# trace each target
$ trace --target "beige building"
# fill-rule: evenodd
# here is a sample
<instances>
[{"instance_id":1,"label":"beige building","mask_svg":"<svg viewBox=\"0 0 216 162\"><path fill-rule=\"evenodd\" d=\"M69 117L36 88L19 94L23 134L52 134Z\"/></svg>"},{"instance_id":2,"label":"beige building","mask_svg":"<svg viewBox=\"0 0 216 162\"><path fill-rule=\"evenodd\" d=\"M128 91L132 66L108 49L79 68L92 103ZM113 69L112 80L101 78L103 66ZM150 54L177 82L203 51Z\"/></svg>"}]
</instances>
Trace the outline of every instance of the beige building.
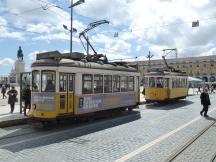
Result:
<instances>
[{"instance_id":1,"label":"beige building","mask_svg":"<svg viewBox=\"0 0 216 162\"><path fill-rule=\"evenodd\" d=\"M203 81L210 82L215 82L216 80L216 55L212 55L210 56L190 57L184 58L170 59L166 59L167 62L169 66L171 66L178 70L185 71L188 75L193 77L202 79ZM149 62L148 60L144 61L140 61L134 62L129 63L129 64L137 67L141 74L141 78L142 77L147 73L150 68L157 68L159 69L165 67L165 63L164 63L163 59L159 59L161 60L151 60L149 66Z\"/></svg>"}]
</instances>

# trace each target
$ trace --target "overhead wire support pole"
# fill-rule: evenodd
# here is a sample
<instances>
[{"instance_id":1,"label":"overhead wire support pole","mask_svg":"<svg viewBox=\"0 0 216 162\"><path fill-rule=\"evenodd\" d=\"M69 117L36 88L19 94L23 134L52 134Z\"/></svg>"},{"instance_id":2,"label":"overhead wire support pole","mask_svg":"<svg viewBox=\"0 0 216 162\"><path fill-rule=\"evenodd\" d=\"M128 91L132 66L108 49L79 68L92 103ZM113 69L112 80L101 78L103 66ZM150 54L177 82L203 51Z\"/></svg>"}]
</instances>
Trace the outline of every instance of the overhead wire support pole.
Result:
<instances>
[{"instance_id":1,"label":"overhead wire support pole","mask_svg":"<svg viewBox=\"0 0 216 162\"><path fill-rule=\"evenodd\" d=\"M149 50L149 54L145 57L149 59L148 65L149 67L149 71L151 67L151 64L150 59L155 55L151 55L151 52Z\"/></svg>"},{"instance_id":2,"label":"overhead wire support pole","mask_svg":"<svg viewBox=\"0 0 216 162\"><path fill-rule=\"evenodd\" d=\"M73 5L72 7L73 3L73 0L71 0L71 8L70 6L71 12L71 22L70 35L70 55L72 55L72 41L73 43L72 39L74 38L72 38L73 24L73 20L72 22L73 18Z\"/></svg>"},{"instance_id":3,"label":"overhead wire support pole","mask_svg":"<svg viewBox=\"0 0 216 162\"><path fill-rule=\"evenodd\" d=\"M72 55L72 48L73 44L71 43L73 43L72 39L73 25L73 7L74 7L81 4L85 2L85 0L80 0L74 3L73 4L73 0L71 0L71 5L69 7L71 10L71 19L70 34L70 55Z\"/></svg>"}]
</instances>

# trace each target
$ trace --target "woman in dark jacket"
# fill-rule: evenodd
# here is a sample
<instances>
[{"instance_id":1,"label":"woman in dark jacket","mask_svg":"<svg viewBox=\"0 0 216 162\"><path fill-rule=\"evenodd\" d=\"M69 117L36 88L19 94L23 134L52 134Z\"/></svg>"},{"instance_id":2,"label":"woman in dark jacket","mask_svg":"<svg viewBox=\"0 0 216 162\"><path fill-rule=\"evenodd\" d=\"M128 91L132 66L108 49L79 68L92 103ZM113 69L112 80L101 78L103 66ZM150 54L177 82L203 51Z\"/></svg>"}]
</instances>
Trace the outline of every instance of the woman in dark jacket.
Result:
<instances>
[{"instance_id":1,"label":"woman in dark jacket","mask_svg":"<svg viewBox=\"0 0 216 162\"><path fill-rule=\"evenodd\" d=\"M208 89L206 87L203 92L202 92L200 96L201 102L202 106L203 104L203 108L200 112L200 115L203 115L202 113L204 112L204 116L207 117L209 116L207 114L209 105L211 105L208 93Z\"/></svg>"},{"instance_id":2,"label":"woman in dark jacket","mask_svg":"<svg viewBox=\"0 0 216 162\"><path fill-rule=\"evenodd\" d=\"M8 105L9 103L11 108L11 113L13 113L16 100L16 95L17 97L18 92L16 91L14 86L11 87L13 88L6 93L9 95L8 101Z\"/></svg>"}]
</instances>

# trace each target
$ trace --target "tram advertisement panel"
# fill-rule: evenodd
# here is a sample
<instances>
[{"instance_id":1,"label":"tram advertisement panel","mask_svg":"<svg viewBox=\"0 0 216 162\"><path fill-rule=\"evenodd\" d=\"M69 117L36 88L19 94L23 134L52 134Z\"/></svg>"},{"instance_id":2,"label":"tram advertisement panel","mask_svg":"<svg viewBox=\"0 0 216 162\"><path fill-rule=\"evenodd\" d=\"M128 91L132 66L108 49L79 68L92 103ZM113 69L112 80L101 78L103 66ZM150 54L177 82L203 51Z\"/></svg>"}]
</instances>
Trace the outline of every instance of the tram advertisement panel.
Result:
<instances>
[{"instance_id":1,"label":"tram advertisement panel","mask_svg":"<svg viewBox=\"0 0 216 162\"><path fill-rule=\"evenodd\" d=\"M36 110L41 111L51 112L55 112L56 110L55 102L56 102L55 98L55 94L53 93L46 92L42 93L34 93L34 95L32 95L32 105L33 109L35 104L36 107Z\"/></svg>"},{"instance_id":2,"label":"tram advertisement panel","mask_svg":"<svg viewBox=\"0 0 216 162\"><path fill-rule=\"evenodd\" d=\"M78 113L82 113L87 112L96 111L108 109L114 108L127 106L131 106L136 104L136 97L135 92L128 92L126 93L121 93L109 94L105 94L91 95L79 96Z\"/></svg>"}]
</instances>

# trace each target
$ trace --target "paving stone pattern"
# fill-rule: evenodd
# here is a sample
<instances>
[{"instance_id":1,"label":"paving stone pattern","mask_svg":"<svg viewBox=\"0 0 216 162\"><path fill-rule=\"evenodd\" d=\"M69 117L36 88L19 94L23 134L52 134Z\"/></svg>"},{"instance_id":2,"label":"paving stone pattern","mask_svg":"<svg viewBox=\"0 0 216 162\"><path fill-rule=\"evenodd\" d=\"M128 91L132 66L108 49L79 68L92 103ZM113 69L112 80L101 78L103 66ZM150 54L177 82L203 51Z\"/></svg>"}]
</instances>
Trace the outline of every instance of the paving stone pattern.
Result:
<instances>
[{"instance_id":1,"label":"paving stone pattern","mask_svg":"<svg viewBox=\"0 0 216 162\"><path fill-rule=\"evenodd\" d=\"M111 127L105 127L99 131L93 131L93 132L86 130L85 135L80 135L73 139L73 130L54 136L50 136L35 140L9 146L0 149L0 161L23 162L33 162L37 161L52 162L107 162L114 161L146 144L175 129L199 116L200 106L199 97L195 98L191 97L190 99L192 103L188 102L181 102L187 104L183 107L179 107L175 109L171 109L172 104L164 107L163 106L156 109L151 107L141 106L141 118L137 120L126 122L123 124ZM211 122L202 118L199 121L194 123L172 136L128 160L129 161L161 161L167 159L175 150L179 148ZM101 126L97 123L91 125L92 128ZM216 101L212 99L212 104L216 106ZM80 134L77 129L76 133ZM216 116L213 112L214 118ZM85 130L78 130L83 131Z\"/></svg>"}]
</instances>

